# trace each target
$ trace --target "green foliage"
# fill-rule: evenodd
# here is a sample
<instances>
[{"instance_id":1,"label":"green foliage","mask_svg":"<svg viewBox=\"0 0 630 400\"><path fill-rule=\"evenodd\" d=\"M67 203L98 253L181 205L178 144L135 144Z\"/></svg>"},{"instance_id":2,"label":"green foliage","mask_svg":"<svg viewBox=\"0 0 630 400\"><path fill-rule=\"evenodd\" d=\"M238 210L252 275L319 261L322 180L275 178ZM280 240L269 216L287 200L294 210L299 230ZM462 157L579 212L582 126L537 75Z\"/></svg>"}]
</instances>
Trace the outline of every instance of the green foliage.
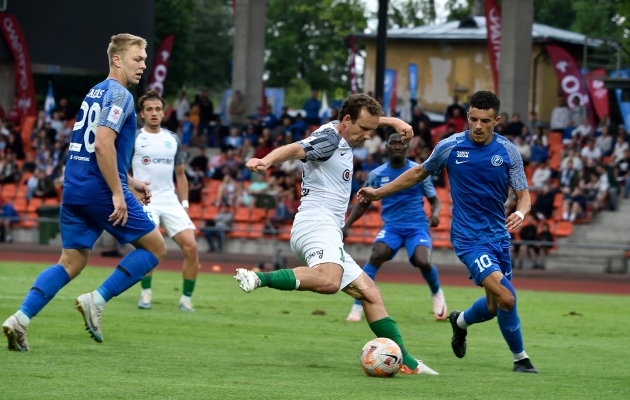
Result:
<instances>
[{"instance_id":1,"label":"green foliage","mask_svg":"<svg viewBox=\"0 0 630 400\"><path fill-rule=\"evenodd\" d=\"M231 69L233 29L233 20L230 0L156 0L156 26L155 47L159 46L163 38L169 34L174 33L175 37L174 45L165 86L165 96L174 96L182 86L202 86L214 89L222 89L229 85Z\"/></svg>"},{"instance_id":2,"label":"green foliage","mask_svg":"<svg viewBox=\"0 0 630 400\"><path fill-rule=\"evenodd\" d=\"M187 81L190 85L207 87L213 89L222 89L229 87L231 78L231 63L233 56L233 20L231 0L195 0L195 6L192 27L192 41L194 50L192 74Z\"/></svg>"},{"instance_id":3,"label":"green foliage","mask_svg":"<svg viewBox=\"0 0 630 400\"><path fill-rule=\"evenodd\" d=\"M572 6L573 0L534 0L534 21L539 23L566 30L569 30L574 23L576 14Z\"/></svg>"},{"instance_id":4,"label":"green foliage","mask_svg":"<svg viewBox=\"0 0 630 400\"><path fill-rule=\"evenodd\" d=\"M575 20L571 26L571 30L585 34L591 37L598 37L605 38L620 37L621 32L620 28L613 19L616 13L614 5L618 2L614 0L578 0L572 3L572 8L575 12Z\"/></svg>"},{"instance_id":5,"label":"green foliage","mask_svg":"<svg viewBox=\"0 0 630 400\"><path fill-rule=\"evenodd\" d=\"M266 48L268 55L265 68L267 77L266 86L273 87L285 87L295 78L304 79L313 89L327 89L339 86L348 86L348 49L344 39L351 33L361 32L368 26L362 2L358 0L302 0L298 2L291 0L269 0L267 8Z\"/></svg>"},{"instance_id":6,"label":"green foliage","mask_svg":"<svg viewBox=\"0 0 630 400\"><path fill-rule=\"evenodd\" d=\"M471 15L473 0L467 0L465 4L463 4L458 0L448 0L445 4L445 8L449 13L447 17L447 21L457 21L467 17Z\"/></svg>"},{"instance_id":7,"label":"green foliage","mask_svg":"<svg viewBox=\"0 0 630 400\"><path fill-rule=\"evenodd\" d=\"M429 24L435 21L436 16L434 0L392 0L389 5L388 10L389 20L388 22L389 28L407 28Z\"/></svg>"},{"instance_id":8,"label":"green foliage","mask_svg":"<svg viewBox=\"0 0 630 400\"><path fill-rule=\"evenodd\" d=\"M286 88L285 104L290 107L300 109L305 102L310 98L311 90L309 84L304 80L295 78L294 77Z\"/></svg>"},{"instance_id":9,"label":"green foliage","mask_svg":"<svg viewBox=\"0 0 630 400\"><path fill-rule=\"evenodd\" d=\"M174 34L175 38L169 66L168 73L165 83L164 95L173 95L183 85L187 82L193 70L193 57L194 53L191 38L191 24L193 13L195 6L195 0L156 0L156 13L154 47L156 51L164 38L170 34ZM150 60L151 64L154 60Z\"/></svg>"}]
</instances>

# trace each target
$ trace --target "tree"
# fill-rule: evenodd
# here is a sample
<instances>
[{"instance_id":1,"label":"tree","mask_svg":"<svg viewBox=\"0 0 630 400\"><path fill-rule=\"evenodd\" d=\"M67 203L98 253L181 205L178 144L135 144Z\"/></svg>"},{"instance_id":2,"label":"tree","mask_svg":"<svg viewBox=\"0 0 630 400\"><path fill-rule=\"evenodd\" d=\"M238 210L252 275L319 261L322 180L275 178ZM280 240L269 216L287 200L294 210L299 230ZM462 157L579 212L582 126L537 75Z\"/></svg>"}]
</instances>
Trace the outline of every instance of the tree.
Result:
<instances>
[{"instance_id":1,"label":"tree","mask_svg":"<svg viewBox=\"0 0 630 400\"><path fill-rule=\"evenodd\" d=\"M180 87L188 81L193 69L193 49L191 39L191 23L195 0L158 0L156 3L156 10L155 33L154 44L156 49L167 35L174 34L175 38L168 71L165 87L164 94L169 95L175 94ZM149 60L151 65L154 60Z\"/></svg>"},{"instance_id":2,"label":"tree","mask_svg":"<svg viewBox=\"0 0 630 400\"><path fill-rule=\"evenodd\" d=\"M302 0L297 2L293 0L268 0L267 12L266 45L267 58L265 67L267 79L264 85L278 87L287 87L294 78L304 79L312 89L333 89L341 86L348 87L348 69L347 65L348 51L344 38L353 33L361 32L368 26L362 2L358 0Z\"/></svg>"},{"instance_id":3,"label":"tree","mask_svg":"<svg viewBox=\"0 0 630 400\"><path fill-rule=\"evenodd\" d=\"M195 0L195 4L191 30L191 40L193 47L193 64L191 74L185 82L194 86L201 86L216 90L223 89L230 86L233 42L233 31L234 27L231 0Z\"/></svg>"},{"instance_id":4,"label":"tree","mask_svg":"<svg viewBox=\"0 0 630 400\"><path fill-rule=\"evenodd\" d=\"M621 37L621 27L613 20L616 14L615 3L619 3L615 0L578 0L572 3L572 8L575 13L575 19L571 26L571 30L585 34L591 37L600 37L604 38L617 37Z\"/></svg>"},{"instance_id":5,"label":"tree","mask_svg":"<svg viewBox=\"0 0 630 400\"><path fill-rule=\"evenodd\" d=\"M155 42L156 48L161 43L162 39L171 33L175 35L175 39L166 81L164 94L168 96L175 95L182 86L202 86L212 89L222 89L229 86L231 68L233 33L233 19L231 9L231 0L156 0L156 27Z\"/></svg>"},{"instance_id":6,"label":"tree","mask_svg":"<svg viewBox=\"0 0 630 400\"><path fill-rule=\"evenodd\" d=\"M445 8L449 13L447 17L447 21L458 21L471 15L472 10L473 0L467 0L465 4L463 4L458 0L448 0L445 4Z\"/></svg>"}]
</instances>

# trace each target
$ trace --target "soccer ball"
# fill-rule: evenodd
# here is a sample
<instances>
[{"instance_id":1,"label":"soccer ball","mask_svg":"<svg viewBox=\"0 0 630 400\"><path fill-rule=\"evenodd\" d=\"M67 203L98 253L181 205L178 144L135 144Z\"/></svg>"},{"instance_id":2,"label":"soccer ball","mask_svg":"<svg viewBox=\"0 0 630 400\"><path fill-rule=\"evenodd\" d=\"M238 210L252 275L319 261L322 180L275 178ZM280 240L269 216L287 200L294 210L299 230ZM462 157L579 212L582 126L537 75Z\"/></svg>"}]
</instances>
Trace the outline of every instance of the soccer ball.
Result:
<instances>
[{"instance_id":1,"label":"soccer ball","mask_svg":"<svg viewBox=\"0 0 630 400\"><path fill-rule=\"evenodd\" d=\"M362 368L367 375L373 377L393 377L398 372L402 365L402 352L399 346L393 341L387 338L376 338L366 343L361 352L360 360Z\"/></svg>"}]
</instances>

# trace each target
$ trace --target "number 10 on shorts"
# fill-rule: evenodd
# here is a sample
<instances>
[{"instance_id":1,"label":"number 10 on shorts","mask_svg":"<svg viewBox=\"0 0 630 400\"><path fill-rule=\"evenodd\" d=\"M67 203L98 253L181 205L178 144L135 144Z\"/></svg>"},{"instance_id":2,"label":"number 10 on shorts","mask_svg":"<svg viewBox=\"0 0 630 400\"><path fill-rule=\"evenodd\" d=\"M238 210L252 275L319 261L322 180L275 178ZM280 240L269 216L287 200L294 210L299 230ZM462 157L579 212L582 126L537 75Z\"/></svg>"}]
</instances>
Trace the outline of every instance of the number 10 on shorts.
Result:
<instances>
[{"instance_id":1,"label":"number 10 on shorts","mask_svg":"<svg viewBox=\"0 0 630 400\"><path fill-rule=\"evenodd\" d=\"M475 263L479 269L479 272L482 272L489 267L492 266L492 262L487 254L485 254L474 260Z\"/></svg>"}]
</instances>

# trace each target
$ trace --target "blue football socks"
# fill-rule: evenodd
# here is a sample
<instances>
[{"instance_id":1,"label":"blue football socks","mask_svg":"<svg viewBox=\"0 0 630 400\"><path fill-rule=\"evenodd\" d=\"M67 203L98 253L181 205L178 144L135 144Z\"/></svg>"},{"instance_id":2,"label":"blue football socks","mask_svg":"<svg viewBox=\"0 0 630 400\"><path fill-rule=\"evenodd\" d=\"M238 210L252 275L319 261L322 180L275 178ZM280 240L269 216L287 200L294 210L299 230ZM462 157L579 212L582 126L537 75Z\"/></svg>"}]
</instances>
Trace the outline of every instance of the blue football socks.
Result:
<instances>
[{"instance_id":1,"label":"blue football socks","mask_svg":"<svg viewBox=\"0 0 630 400\"><path fill-rule=\"evenodd\" d=\"M513 308L508 311L504 311L499 308L497 310L497 317L499 326L502 334L509 347L513 354L517 355L523 352L524 348L520 326L520 320L517 311L516 293L508 278L503 277L500 283L504 286L513 294L515 301Z\"/></svg>"},{"instance_id":2,"label":"blue football socks","mask_svg":"<svg viewBox=\"0 0 630 400\"><path fill-rule=\"evenodd\" d=\"M37 315L54 297L60 289L70 282L70 277L62 265L57 264L46 269L39 274L30 290L25 298L23 303L20 309L29 319Z\"/></svg>"},{"instance_id":3,"label":"blue football socks","mask_svg":"<svg viewBox=\"0 0 630 400\"><path fill-rule=\"evenodd\" d=\"M149 272L158 265L159 261L153 254L146 250L142 249L136 249L125 256L120 262L114 271L103 283L97 290L106 302L112 298L121 294L139 281Z\"/></svg>"},{"instance_id":4,"label":"blue football socks","mask_svg":"<svg viewBox=\"0 0 630 400\"><path fill-rule=\"evenodd\" d=\"M368 262L364 265L363 270L372 280L375 280L375 277L378 271L378 268ZM355 299L354 302L355 305L361 305L361 302L357 299Z\"/></svg>"},{"instance_id":5,"label":"blue football socks","mask_svg":"<svg viewBox=\"0 0 630 400\"><path fill-rule=\"evenodd\" d=\"M484 322L492 319L496 316L489 311L487 304L486 297L484 296L475 301L472 306L463 312L463 317L467 325Z\"/></svg>"},{"instance_id":6,"label":"blue football socks","mask_svg":"<svg viewBox=\"0 0 630 400\"><path fill-rule=\"evenodd\" d=\"M440 285L437 268L433 265L431 265L431 271L427 273L421 271L421 273L423 277L429 286L430 289L432 294L434 294L438 293L440 289Z\"/></svg>"}]
</instances>

